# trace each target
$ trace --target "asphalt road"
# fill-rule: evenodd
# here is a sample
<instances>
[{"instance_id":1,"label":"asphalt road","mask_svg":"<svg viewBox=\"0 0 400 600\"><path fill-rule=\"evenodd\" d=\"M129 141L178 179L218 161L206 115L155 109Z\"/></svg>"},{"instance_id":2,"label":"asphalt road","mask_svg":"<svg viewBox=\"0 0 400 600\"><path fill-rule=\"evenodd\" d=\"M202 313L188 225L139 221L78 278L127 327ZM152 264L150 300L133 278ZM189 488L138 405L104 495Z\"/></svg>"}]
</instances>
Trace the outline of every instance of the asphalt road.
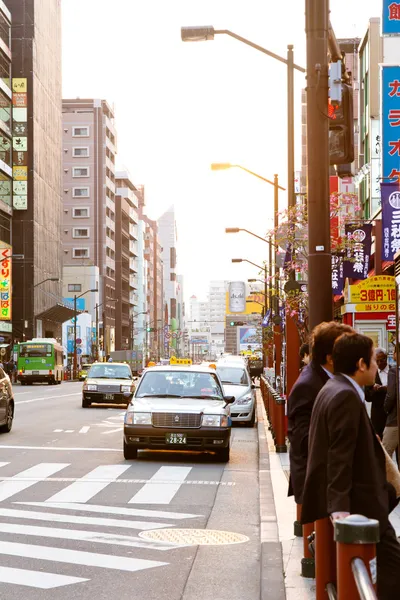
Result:
<instances>
[{"instance_id":1,"label":"asphalt road","mask_svg":"<svg viewBox=\"0 0 400 600\"><path fill-rule=\"evenodd\" d=\"M230 462L226 465L218 462L213 455L171 452L141 452L136 461L125 461L122 454L122 428L124 407L105 407L81 408L81 384L66 382L59 386L36 385L31 387L14 386L16 407L13 431L8 434L0 434L0 598L10 600L70 600L72 596L81 600L126 599L167 600L252 600L260 597L260 552L257 429L234 427ZM210 537L204 530L224 531L232 535L214 535L212 545L198 545L198 541L209 541ZM195 537L192 531L181 536L178 529L198 529Z\"/></svg>"}]
</instances>

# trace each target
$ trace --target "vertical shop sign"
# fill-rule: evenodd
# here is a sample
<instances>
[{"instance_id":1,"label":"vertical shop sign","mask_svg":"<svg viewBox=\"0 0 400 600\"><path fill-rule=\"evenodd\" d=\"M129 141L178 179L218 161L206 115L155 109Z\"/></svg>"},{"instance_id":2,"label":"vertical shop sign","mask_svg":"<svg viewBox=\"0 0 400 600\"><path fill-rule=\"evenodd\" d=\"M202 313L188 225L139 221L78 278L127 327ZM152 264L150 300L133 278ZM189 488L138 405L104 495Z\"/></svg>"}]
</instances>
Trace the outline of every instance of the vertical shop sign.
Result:
<instances>
[{"instance_id":1,"label":"vertical shop sign","mask_svg":"<svg viewBox=\"0 0 400 600\"><path fill-rule=\"evenodd\" d=\"M13 208L16 210L26 210L28 199L28 123L27 108L28 104L27 85L27 78L14 78L12 81L13 105L12 120L12 131L13 137L12 146L13 168Z\"/></svg>"},{"instance_id":2,"label":"vertical shop sign","mask_svg":"<svg viewBox=\"0 0 400 600\"><path fill-rule=\"evenodd\" d=\"M382 5L382 35L400 35L400 2L396 2L395 0L383 0Z\"/></svg>"},{"instance_id":3,"label":"vertical shop sign","mask_svg":"<svg viewBox=\"0 0 400 600\"><path fill-rule=\"evenodd\" d=\"M332 291L333 295L341 295L343 291L344 285L344 266L343 257L337 254L333 253L331 257L332 263Z\"/></svg>"},{"instance_id":4,"label":"vertical shop sign","mask_svg":"<svg viewBox=\"0 0 400 600\"><path fill-rule=\"evenodd\" d=\"M11 257L12 253L12 247L5 243L0 241L0 321L10 321L12 313L11 304L12 274L12 261Z\"/></svg>"},{"instance_id":5,"label":"vertical shop sign","mask_svg":"<svg viewBox=\"0 0 400 600\"><path fill-rule=\"evenodd\" d=\"M372 242L372 224L357 225L353 224L346 224L345 229L345 234L348 241L348 248L346 252L346 258L344 262L344 277L349 278L363 280L368 277Z\"/></svg>"},{"instance_id":6,"label":"vertical shop sign","mask_svg":"<svg viewBox=\"0 0 400 600\"><path fill-rule=\"evenodd\" d=\"M382 256L382 260L387 261L394 261L394 256L400 249L400 196L399 185L396 183L383 183L381 186L382 210L382 225L383 233Z\"/></svg>"}]
</instances>

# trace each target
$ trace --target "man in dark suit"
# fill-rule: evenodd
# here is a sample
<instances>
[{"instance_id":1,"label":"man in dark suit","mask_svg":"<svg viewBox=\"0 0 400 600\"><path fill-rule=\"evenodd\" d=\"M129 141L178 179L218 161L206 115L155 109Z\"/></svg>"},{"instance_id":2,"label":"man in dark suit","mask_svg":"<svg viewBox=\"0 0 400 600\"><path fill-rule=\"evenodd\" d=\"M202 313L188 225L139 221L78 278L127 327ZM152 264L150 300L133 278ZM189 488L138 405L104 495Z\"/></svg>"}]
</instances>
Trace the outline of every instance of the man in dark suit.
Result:
<instances>
[{"instance_id":1,"label":"man in dark suit","mask_svg":"<svg viewBox=\"0 0 400 600\"><path fill-rule=\"evenodd\" d=\"M387 362L387 352L381 348L377 348L375 354L378 367L374 385L365 387L365 398L367 402L371 402L371 421L375 431L382 441L387 416L384 408L384 403L388 387L388 376L389 368Z\"/></svg>"},{"instance_id":2,"label":"man in dark suit","mask_svg":"<svg viewBox=\"0 0 400 600\"><path fill-rule=\"evenodd\" d=\"M392 456L397 449L397 456L398 454L398 431L397 408L397 400L396 367L390 367L388 375L387 392L384 401L384 408L386 415L386 425L384 429L382 443L389 455ZM397 355L396 349L394 353L394 359Z\"/></svg>"},{"instance_id":3,"label":"man in dark suit","mask_svg":"<svg viewBox=\"0 0 400 600\"><path fill-rule=\"evenodd\" d=\"M335 375L322 389L315 402L310 425L309 456L306 479L303 494L302 521L307 523L330 516L333 521L355 513L378 520L380 525L380 541L377 545L377 583L379 600L392 600L400 595L400 546L388 518L388 485L386 479L385 457L366 410L363 386L372 385L375 379L377 369L372 340L365 336L355 333L345 333L335 343L332 355Z\"/></svg>"},{"instance_id":4,"label":"man in dark suit","mask_svg":"<svg viewBox=\"0 0 400 600\"><path fill-rule=\"evenodd\" d=\"M290 443L290 467L289 496L294 494L296 503L301 504L303 488L306 473L308 452L308 436L312 410L316 397L321 389L333 374L333 365L331 356L335 340L343 333L353 331L351 327L333 321L319 324L313 331L311 338L311 362L303 368L289 395L288 402L288 436Z\"/></svg>"}]
</instances>

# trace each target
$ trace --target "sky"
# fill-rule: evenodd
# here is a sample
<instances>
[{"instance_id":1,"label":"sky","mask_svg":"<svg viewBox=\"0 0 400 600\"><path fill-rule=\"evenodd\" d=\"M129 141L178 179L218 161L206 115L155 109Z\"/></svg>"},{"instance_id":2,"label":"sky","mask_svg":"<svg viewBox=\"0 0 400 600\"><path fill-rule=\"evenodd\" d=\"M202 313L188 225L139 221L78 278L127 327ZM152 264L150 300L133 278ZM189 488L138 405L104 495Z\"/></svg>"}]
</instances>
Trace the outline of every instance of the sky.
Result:
<instances>
[{"instance_id":1,"label":"sky","mask_svg":"<svg viewBox=\"0 0 400 600\"><path fill-rule=\"evenodd\" d=\"M175 208L178 234L178 273L183 275L185 300L193 294L205 300L210 280L245 280L258 277L258 269L247 263L231 264L231 258L244 258L261 265L268 255L268 245L245 233L225 235L225 227L242 227L264 237L273 222L273 187L237 168L212 173L209 165L214 162L239 164L271 180L276 172L283 187L287 184L286 66L226 35L216 35L214 42L182 43L180 35L181 26L212 25L217 29L227 29L285 57L287 45L293 43L296 63L305 66L304 0L169 0L62 0L63 38L63 98L92 97L106 99L115 109L118 147L117 166L129 170L134 183L145 185L147 215L156 219L173 204ZM331 20L337 37L364 37L369 18L380 16L381 0L330 0ZM305 83L304 75L295 73L296 170L300 169L301 90ZM287 204L286 192L280 192L280 209Z\"/></svg>"}]
</instances>

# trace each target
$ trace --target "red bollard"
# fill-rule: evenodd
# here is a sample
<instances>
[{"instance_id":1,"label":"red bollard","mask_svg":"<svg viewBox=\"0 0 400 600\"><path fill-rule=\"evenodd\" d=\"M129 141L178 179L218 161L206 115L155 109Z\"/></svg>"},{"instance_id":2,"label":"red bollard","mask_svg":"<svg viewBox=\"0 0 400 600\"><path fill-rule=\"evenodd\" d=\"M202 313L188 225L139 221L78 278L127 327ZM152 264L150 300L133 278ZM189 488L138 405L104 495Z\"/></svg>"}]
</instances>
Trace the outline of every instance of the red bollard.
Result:
<instances>
[{"instance_id":1,"label":"red bollard","mask_svg":"<svg viewBox=\"0 0 400 600\"><path fill-rule=\"evenodd\" d=\"M287 451L285 431L285 398L277 397L275 401L276 409L276 428L275 432L276 436L276 442L275 444L277 453L286 453Z\"/></svg>"},{"instance_id":2,"label":"red bollard","mask_svg":"<svg viewBox=\"0 0 400 600\"><path fill-rule=\"evenodd\" d=\"M371 561L376 558L376 545L379 541L379 521L359 515L351 515L343 519L335 521L334 526L334 538L337 544L336 552L337 554L337 600L359 600L359 595L355 581L355 577L353 571L353 559L362 559L363 562L372 581L374 581L371 576ZM375 559L374 571L376 574L376 561Z\"/></svg>"},{"instance_id":3,"label":"red bollard","mask_svg":"<svg viewBox=\"0 0 400 600\"><path fill-rule=\"evenodd\" d=\"M316 589L316 600L328 600L328 595L326 591L327 584L332 583L336 583L336 549L334 539L333 525L330 518L329 517L315 521L315 567Z\"/></svg>"},{"instance_id":4,"label":"red bollard","mask_svg":"<svg viewBox=\"0 0 400 600\"><path fill-rule=\"evenodd\" d=\"M294 521L294 535L297 537L303 537L303 527L301 523L301 509L302 505L300 504L296 504L296 521Z\"/></svg>"},{"instance_id":5,"label":"red bollard","mask_svg":"<svg viewBox=\"0 0 400 600\"><path fill-rule=\"evenodd\" d=\"M301 560L301 573L302 577L315 578L315 560L311 553L309 549L309 542L308 538L313 534L314 530L314 523L309 523L307 524L303 524L302 528L303 536L303 557Z\"/></svg>"}]
</instances>

